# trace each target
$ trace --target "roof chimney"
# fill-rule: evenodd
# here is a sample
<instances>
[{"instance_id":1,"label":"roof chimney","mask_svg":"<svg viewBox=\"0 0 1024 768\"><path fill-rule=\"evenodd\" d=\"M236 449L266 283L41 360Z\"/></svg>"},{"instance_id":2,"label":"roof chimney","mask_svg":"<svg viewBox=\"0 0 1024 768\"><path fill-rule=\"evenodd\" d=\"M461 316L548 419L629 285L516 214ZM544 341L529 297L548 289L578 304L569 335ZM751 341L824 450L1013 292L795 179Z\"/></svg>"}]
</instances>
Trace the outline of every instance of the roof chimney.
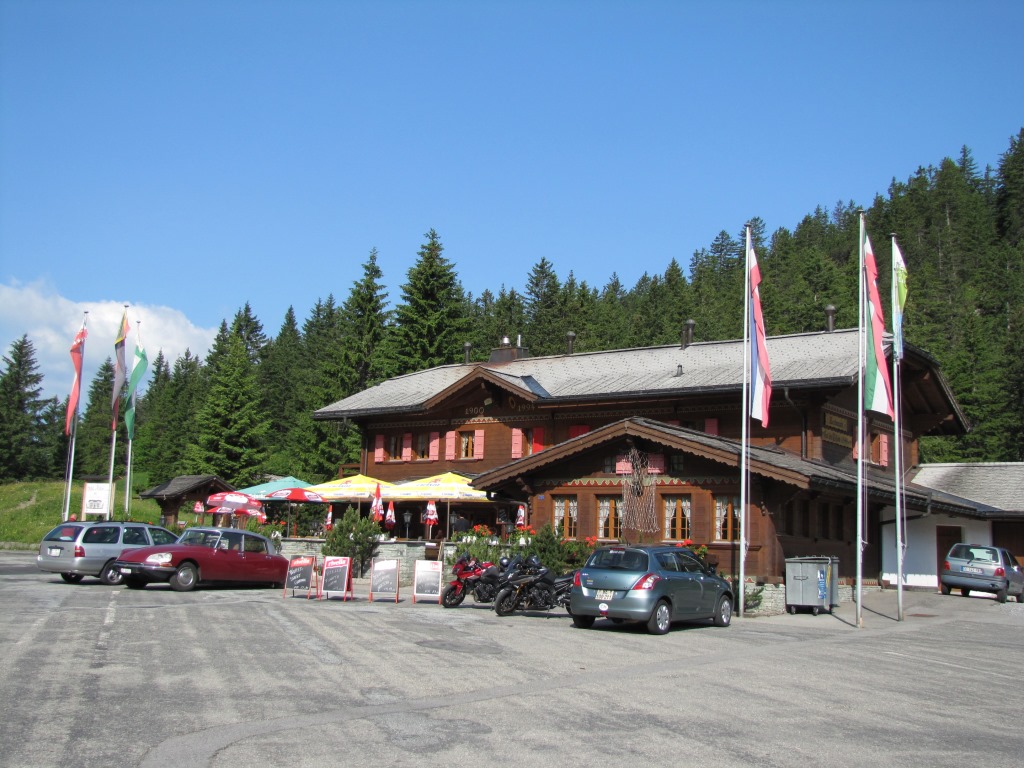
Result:
<instances>
[{"instance_id":1,"label":"roof chimney","mask_svg":"<svg viewBox=\"0 0 1024 768\"><path fill-rule=\"evenodd\" d=\"M836 306L830 304L825 307L827 332L832 333L835 329L835 322Z\"/></svg>"},{"instance_id":2,"label":"roof chimney","mask_svg":"<svg viewBox=\"0 0 1024 768\"><path fill-rule=\"evenodd\" d=\"M472 343L467 341L468 342L464 342L464 363L469 365L470 361L470 355L472 348Z\"/></svg>"},{"instance_id":3,"label":"roof chimney","mask_svg":"<svg viewBox=\"0 0 1024 768\"><path fill-rule=\"evenodd\" d=\"M685 322L685 326L681 335L681 347L685 349L686 348L693 343L693 333L695 325L695 321L693 319L689 319Z\"/></svg>"},{"instance_id":4,"label":"roof chimney","mask_svg":"<svg viewBox=\"0 0 1024 768\"><path fill-rule=\"evenodd\" d=\"M517 344L513 347L509 336L506 335L502 337L500 346L491 350L489 362L494 363L504 363L511 362L515 360L529 357L529 350L521 345L522 339L521 335L517 335Z\"/></svg>"},{"instance_id":5,"label":"roof chimney","mask_svg":"<svg viewBox=\"0 0 1024 768\"><path fill-rule=\"evenodd\" d=\"M572 331L568 331L566 335L567 341L567 355L572 355L574 350L574 342L576 337L576 333Z\"/></svg>"}]
</instances>

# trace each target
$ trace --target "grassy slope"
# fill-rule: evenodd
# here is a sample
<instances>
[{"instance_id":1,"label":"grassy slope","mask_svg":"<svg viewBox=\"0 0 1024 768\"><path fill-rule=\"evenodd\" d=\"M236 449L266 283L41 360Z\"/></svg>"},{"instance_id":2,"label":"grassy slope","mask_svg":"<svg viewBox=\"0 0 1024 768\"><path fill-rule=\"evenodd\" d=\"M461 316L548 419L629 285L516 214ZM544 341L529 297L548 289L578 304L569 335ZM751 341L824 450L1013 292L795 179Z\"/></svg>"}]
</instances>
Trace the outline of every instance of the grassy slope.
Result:
<instances>
[{"instance_id":1,"label":"grassy slope","mask_svg":"<svg viewBox=\"0 0 1024 768\"><path fill-rule=\"evenodd\" d=\"M61 521L65 486L62 480L0 484L0 547L35 549L44 535ZM133 520L156 523L161 515L156 501L133 498L131 502L131 516ZM83 490L82 483L73 483L69 511L80 516ZM124 485L120 482L116 490L114 519L124 520Z\"/></svg>"}]
</instances>

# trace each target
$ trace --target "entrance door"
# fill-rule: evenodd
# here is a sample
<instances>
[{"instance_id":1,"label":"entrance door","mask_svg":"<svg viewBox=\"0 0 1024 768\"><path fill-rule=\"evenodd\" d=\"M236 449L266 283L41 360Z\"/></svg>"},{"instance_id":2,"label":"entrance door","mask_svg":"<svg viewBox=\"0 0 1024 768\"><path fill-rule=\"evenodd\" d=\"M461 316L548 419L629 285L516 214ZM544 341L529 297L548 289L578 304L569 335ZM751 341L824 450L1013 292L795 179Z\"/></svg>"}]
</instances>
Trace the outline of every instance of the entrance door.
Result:
<instances>
[{"instance_id":1,"label":"entrance door","mask_svg":"<svg viewBox=\"0 0 1024 768\"><path fill-rule=\"evenodd\" d=\"M946 557L953 545L962 542L963 538L963 529L959 526L946 526L938 525L936 529L936 585L938 587L944 561Z\"/></svg>"}]
</instances>

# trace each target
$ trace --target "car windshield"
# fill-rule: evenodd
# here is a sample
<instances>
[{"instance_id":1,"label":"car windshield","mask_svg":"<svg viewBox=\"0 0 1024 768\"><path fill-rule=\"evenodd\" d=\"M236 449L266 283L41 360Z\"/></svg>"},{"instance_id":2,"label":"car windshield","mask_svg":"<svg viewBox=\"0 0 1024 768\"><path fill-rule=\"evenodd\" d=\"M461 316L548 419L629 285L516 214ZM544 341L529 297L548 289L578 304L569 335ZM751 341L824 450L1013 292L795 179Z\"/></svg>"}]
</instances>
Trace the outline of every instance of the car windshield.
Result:
<instances>
[{"instance_id":1,"label":"car windshield","mask_svg":"<svg viewBox=\"0 0 1024 768\"><path fill-rule=\"evenodd\" d=\"M75 525L62 525L50 531L43 539L47 541L75 541L83 526Z\"/></svg>"},{"instance_id":2,"label":"car windshield","mask_svg":"<svg viewBox=\"0 0 1024 768\"><path fill-rule=\"evenodd\" d=\"M623 548L610 548L595 551L588 562L588 567L609 568L615 568L633 571L648 571L648 558L647 553L639 550L630 550Z\"/></svg>"},{"instance_id":3,"label":"car windshield","mask_svg":"<svg viewBox=\"0 0 1024 768\"><path fill-rule=\"evenodd\" d=\"M178 544L211 548L216 548L218 540L220 539L220 533L216 532L197 529L189 529L178 540Z\"/></svg>"}]
</instances>

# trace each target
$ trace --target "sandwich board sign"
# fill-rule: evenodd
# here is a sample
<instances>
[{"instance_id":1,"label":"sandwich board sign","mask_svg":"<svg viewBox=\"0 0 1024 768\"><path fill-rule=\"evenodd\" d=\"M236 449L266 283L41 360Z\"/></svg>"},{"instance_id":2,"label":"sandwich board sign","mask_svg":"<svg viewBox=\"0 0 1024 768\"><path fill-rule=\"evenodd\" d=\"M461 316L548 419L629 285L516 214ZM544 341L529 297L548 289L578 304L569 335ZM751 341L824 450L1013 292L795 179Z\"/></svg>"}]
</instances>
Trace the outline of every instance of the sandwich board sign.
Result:
<instances>
[{"instance_id":1,"label":"sandwich board sign","mask_svg":"<svg viewBox=\"0 0 1024 768\"><path fill-rule=\"evenodd\" d=\"M81 517L84 522L88 516L101 517L105 520L111 520L114 502L113 493L113 483L85 483L83 491Z\"/></svg>"},{"instance_id":2,"label":"sandwich board sign","mask_svg":"<svg viewBox=\"0 0 1024 768\"><path fill-rule=\"evenodd\" d=\"M417 602L418 598L433 602L440 603L441 587L443 572L443 561L416 560L414 566L414 580L413 603Z\"/></svg>"},{"instance_id":3,"label":"sandwich board sign","mask_svg":"<svg viewBox=\"0 0 1024 768\"><path fill-rule=\"evenodd\" d=\"M296 591L305 590L307 599L312 596L313 582L316 577L316 567L317 557L309 555L297 555L291 557L283 596L287 597L290 590L293 597Z\"/></svg>"},{"instance_id":4,"label":"sandwich board sign","mask_svg":"<svg viewBox=\"0 0 1024 768\"><path fill-rule=\"evenodd\" d=\"M323 571L323 576L321 580L319 597L322 599L325 595L330 599L330 592L341 593L343 600L347 600L354 597L352 586L351 563L351 557L329 556L324 558Z\"/></svg>"},{"instance_id":5,"label":"sandwich board sign","mask_svg":"<svg viewBox=\"0 0 1024 768\"><path fill-rule=\"evenodd\" d=\"M400 559L373 559L371 568L369 600L374 602L375 596L388 597L393 597L394 602L398 602L399 588L399 575Z\"/></svg>"}]
</instances>

